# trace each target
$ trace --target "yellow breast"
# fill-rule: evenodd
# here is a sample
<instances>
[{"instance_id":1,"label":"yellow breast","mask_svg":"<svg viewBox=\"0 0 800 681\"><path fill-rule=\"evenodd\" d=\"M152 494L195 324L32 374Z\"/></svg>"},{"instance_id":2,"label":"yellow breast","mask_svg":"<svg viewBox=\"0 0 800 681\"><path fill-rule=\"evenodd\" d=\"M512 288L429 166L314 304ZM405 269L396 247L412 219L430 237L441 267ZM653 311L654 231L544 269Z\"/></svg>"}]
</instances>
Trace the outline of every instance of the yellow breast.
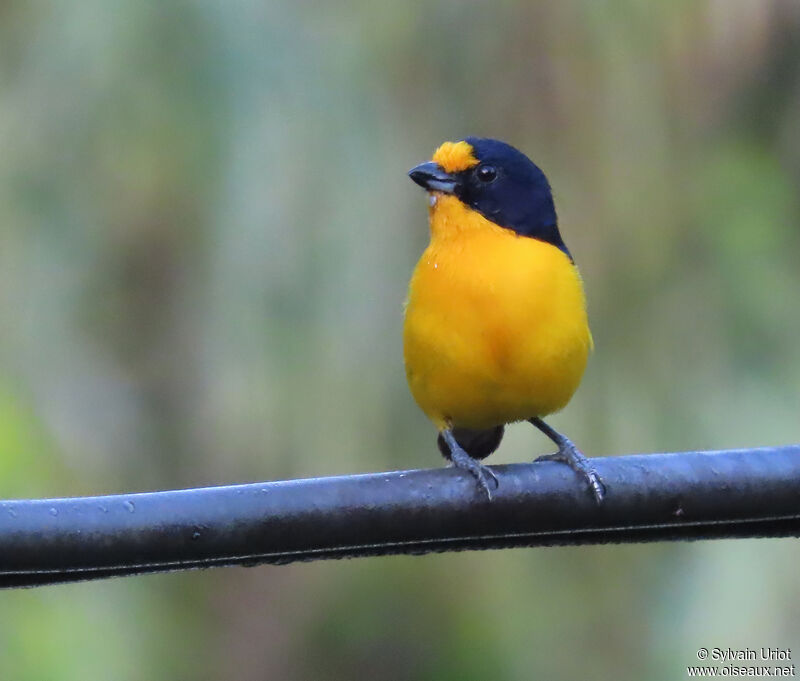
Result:
<instances>
[{"instance_id":1,"label":"yellow breast","mask_svg":"<svg viewBox=\"0 0 800 681\"><path fill-rule=\"evenodd\" d=\"M551 413L566 405L579 384L592 344L580 274L567 256L557 247L494 225L452 196L438 195L430 212L431 242L418 263L411 280L405 316L404 351L407 376L414 399L439 429L455 426L483 428Z\"/></svg>"}]
</instances>

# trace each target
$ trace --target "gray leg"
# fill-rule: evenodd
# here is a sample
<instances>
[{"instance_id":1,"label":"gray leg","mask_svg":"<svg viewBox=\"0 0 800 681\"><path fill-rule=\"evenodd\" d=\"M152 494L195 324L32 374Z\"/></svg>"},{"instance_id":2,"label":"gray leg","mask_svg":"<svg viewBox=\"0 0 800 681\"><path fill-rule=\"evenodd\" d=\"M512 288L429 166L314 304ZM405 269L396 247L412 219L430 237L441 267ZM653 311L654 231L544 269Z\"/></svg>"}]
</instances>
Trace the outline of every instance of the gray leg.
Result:
<instances>
[{"instance_id":1,"label":"gray leg","mask_svg":"<svg viewBox=\"0 0 800 681\"><path fill-rule=\"evenodd\" d=\"M570 440L546 424L542 419L535 417L528 421L550 438L558 447L558 451L554 454L541 456L535 461L558 461L568 464L572 469L586 480L593 493L598 505L603 501L605 494L605 488L599 476L588 460Z\"/></svg>"},{"instance_id":2,"label":"gray leg","mask_svg":"<svg viewBox=\"0 0 800 681\"><path fill-rule=\"evenodd\" d=\"M486 494L489 500L492 501L492 495L489 480L493 480L496 489L499 484L496 476L489 467L483 465L467 453L457 442L450 428L441 432L442 435L450 451L450 458L455 467L465 470L474 476L479 486Z\"/></svg>"}]
</instances>

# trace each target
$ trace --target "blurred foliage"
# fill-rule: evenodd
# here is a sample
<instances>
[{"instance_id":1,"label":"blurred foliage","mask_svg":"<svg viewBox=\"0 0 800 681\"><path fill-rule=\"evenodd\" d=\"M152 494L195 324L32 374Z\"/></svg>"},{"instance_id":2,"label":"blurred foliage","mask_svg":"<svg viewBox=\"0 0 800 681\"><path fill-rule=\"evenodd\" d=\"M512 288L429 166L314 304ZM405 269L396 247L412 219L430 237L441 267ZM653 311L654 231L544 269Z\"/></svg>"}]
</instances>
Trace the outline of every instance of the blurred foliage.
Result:
<instances>
[{"instance_id":1,"label":"blurred foliage","mask_svg":"<svg viewBox=\"0 0 800 681\"><path fill-rule=\"evenodd\" d=\"M440 465L433 431L407 393L402 367L401 326L406 280L426 239L425 200L404 174L443 140L474 134L504 138L528 152L551 176L565 237L586 278L596 351L577 398L555 421L591 454L779 444L795 440L800 399L800 311L798 307L800 227L800 10L792 2L467 2L144 2L8 2L0 12L0 497L71 495ZM192 573L9 593L0 596L0 679L249 679L680 678L699 646L800 646L798 548L788 540L495 552ZM549 445L530 428L514 427L496 461L530 459Z\"/></svg>"}]
</instances>

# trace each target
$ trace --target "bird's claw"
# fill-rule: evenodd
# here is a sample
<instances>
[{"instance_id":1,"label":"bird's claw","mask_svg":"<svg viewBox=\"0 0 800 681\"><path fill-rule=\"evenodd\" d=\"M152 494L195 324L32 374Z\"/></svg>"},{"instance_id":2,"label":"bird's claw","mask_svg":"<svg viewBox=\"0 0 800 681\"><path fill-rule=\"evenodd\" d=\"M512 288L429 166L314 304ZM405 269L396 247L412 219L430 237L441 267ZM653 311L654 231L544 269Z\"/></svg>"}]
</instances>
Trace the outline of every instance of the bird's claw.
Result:
<instances>
[{"instance_id":1,"label":"bird's claw","mask_svg":"<svg viewBox=\"0 0 800 681\"><path fill-rule=\"evenodd\" d=\"M585 475L587 481L594 495L596 503L599 505L603 502L606 490L605 486L596 471L592 467Z\"/></svg>"},{"instance_id":2,"label":"bird's claw","mask_svg":"<svg viewBox=\"0 0 800 681\"><path fill-rule=\"evenodd\" d=\"M495 473L487 466L483 465L462 450L460 451L452 451L451 454L453 465L457 468L468 471L475 479L479 487L486 495L488 500L492 501L492 488L490 484L490 479L493 483L496 490L499 486L499 481Z\"/></svg>"},{"instance_id":3,"label":"bird's claw","mask_svg":"<svg viewBox=\"0 0 800 681\"><path fill-rule=\"evenodd\" d=\"M596 471L592 468L585 470L576 470L585 480L588 486L592 492L596 502L598 505L602 504L605 497L605 486Z\"/></svg>"},{"instance_id":4,"label":"bird's claw","mask_svg":"<svg viewBox=\"0 0 800 681\"><path fill-rule=\"evenodd\" d=\"M487 466L481 464L473 459L471 459L471 463L467 465L462 465L462 462L454 463L454 467L467 471L473 476L479 488L485 493L488 500L492 501L493 497L492 492L492 482L495 490L499 487L499 482L495 473Z\"/></svg>"},{"instance_id":5,"label":"bird's claw","mask_svg":"<svg viewBox=\"0 0 800 681\"><path fill-rule=\"evenodd\" d=\"M455 467L468 471L474 477L477 482L479 487L485 492L489 501L492 501L492 493L489 479L493 480L496 489L500 485L497 477L491 469L483 465L477 460L470 455L460 446L451 429L441 431L441 436L447 445L450 455L449 457Z\"/></svg>"},{"instance_id":6,"label":"bird's claw","mask_svg":"<svg viewBox=\"0 0 800 681\"><path fill-rule=\"evenodd\" d=\"M602 503L605 497L606 490L605 486L596 470L591 465L588 460L575 446L570 444L562 445L556 453L543 455L534 460L536 462L553 461L562 462L568 465L578 474L583 477L591 491L598 505Z\"/></svg>"},{"instance_id":7,"label":"bird's claw","mask_svg":"<svg viewBox=\"0 0 800 681\"><path fill-rule=\"evenodd\" d=\"M477 470L470 471L476 479L480 488L485 492L489 501L492 501L492 492L489 483L490 478L494 484L494 489L499 488L499 482L495 473L487 466L477 463Z\"/></svg>"}]
</instances>

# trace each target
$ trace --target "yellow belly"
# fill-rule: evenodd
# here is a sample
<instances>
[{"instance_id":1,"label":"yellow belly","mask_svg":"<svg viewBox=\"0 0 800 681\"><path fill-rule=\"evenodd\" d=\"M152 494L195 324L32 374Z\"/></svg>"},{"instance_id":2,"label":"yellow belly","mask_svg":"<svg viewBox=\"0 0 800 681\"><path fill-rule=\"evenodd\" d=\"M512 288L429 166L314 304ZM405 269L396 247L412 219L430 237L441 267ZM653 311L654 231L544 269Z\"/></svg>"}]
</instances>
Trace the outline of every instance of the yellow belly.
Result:
<instances>
[{"instance_id":1,"label":"yellow belly","mask_svg":"<svg viewBox=\"0 0 800 681\"><path fill-rule=\"evenodd\" d=\"M431 242L422 256L411 279L405 317L404 350L407 377L414 399L439 429L455 426L483 428L548 414L565 407L580 382L592 344L586 316L584 293L579 273L568 257L555 246L500 228L469 209L454 197L440 196L431 211Z\"/></svg>"}]
</instances>

